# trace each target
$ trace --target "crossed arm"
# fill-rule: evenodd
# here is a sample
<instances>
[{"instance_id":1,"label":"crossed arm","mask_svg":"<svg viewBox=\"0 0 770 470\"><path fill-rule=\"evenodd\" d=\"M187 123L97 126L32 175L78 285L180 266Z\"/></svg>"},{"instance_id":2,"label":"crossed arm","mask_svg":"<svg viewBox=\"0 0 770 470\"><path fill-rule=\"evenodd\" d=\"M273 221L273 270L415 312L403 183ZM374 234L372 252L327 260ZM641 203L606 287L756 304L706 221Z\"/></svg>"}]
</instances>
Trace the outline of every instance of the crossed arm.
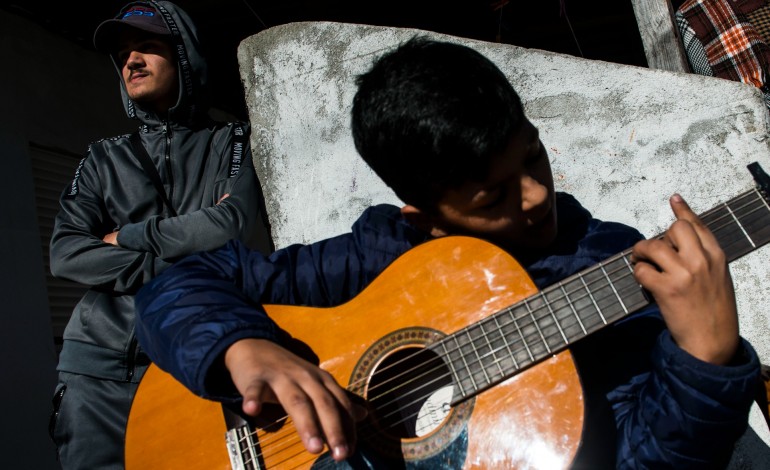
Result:
<instances>
[{"instance_id":1,"label":"crossed arm","mask_svg":"<svg viewBox=\"0 0 770 470\"><path fill-rule=\"evenodd\" d=\"M104 236L102 240L104 243L109 244L115 246L120 246L118 240L119 230L108 233ZM226 193L218 200L217 205L218 205L230 195L229 193Z\"/></svg>"},{"instance_id":2,"label":"crossed arm","mask_svg":"<svg viewBox=\"0 0 770 470\"><path fill-rule=\"evenodd\" d=\"M51 269L54 275L91 286L100 286L118 293L133 294L144 284L170 265L178 257L197 251L215 249L234 237L254 246L257 238L257 221L260 209L258 183L247 151L245 163L225 194L219 195L217 204L174 217L155 216L147 220L126 225L119 230L114 229L104 204L105 194L93 157L86 158L79 177L79 194L74 198L63 198L51 244ZM132 234L124 240L120 238L124 229Z\"/></svg>"}]
</instances>

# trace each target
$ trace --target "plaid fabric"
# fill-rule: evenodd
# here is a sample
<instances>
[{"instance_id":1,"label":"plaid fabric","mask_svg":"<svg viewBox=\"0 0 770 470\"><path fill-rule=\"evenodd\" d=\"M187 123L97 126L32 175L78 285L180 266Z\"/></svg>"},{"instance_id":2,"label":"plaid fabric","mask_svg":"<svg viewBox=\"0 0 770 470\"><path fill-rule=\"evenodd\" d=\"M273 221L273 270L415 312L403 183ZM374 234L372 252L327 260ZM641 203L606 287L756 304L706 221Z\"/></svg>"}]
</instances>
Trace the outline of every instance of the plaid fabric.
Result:
<instances>
[{"instance_id":1,"label":"plaid fabric","mask_svg":"<svg viewBox=\"0 0 770 470\"><path fill-rule=\"evenodd\" d=\"M713 77L714 73L708 61L705 50L702 44L698 39L693 29L689 25L681 12L677 11L675 15L676 22L688 61L693 72L699 75L709 76Z\"/></svg>"},{"instance_id":2,"label":"plaid fabric","mask_svg":"<svg viewBox=\"0 0 770 470\"><path fill-rule=\"evenodd\" d=\"M688 0L678 8L682 15L704 47L707 60L715 76L753 85L767 93L770 89L766 88L768 64L770 64L770 48L736 3L730 0Z\"/></svg>"},{"instance_id":3,"label":"plaid fabric","mask_svg":"<svg viewBox=\"0 0 770 470\"><path fill-rule=\"evenodd\" d=\"M765 42L770 44L770 5L764 5L759 8L746 13L746 17L758 32Z\"/></svg>"}]
</instances>

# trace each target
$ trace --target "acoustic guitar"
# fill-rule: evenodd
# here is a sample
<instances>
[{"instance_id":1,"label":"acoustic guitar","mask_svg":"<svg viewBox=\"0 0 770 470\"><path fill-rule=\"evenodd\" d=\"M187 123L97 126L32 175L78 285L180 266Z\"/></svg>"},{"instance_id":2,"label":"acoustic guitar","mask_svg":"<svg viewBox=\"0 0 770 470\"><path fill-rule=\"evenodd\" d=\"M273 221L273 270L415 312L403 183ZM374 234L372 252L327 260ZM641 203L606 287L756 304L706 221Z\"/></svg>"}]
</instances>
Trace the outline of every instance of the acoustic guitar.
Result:
<instances>
[{"instance_id":1,"label":"acoustic guitar","mask_svg":"<svg viewBox=\"0 0 770 470\"><path fill-rule=\"evenodd\" d=\"M634 279L629 249L539 292L520 265L503 251L481 240L465 237L446 237L420 245L401 256L352 301L332 309L275 305L266 307L269 316L301 346L300 354L313 353L321 367L369 406L369 415L358 427L359 448L369 451L352 464L377 468L564 468L570 465L580 444L583 425L583 397L580 381L568 348L571 344L650 304L652 300ZM126 469L281 469L334 467L329 454L315 455L305 451L290 419L281 413L249 421L225 421L221 404L198 398L163 371L151 365L140 385L129 416L126 439ZM770 179L756 163L749 166L758 186L701 215L731 261L770 241Z\"/></svg>"}]
</instances>

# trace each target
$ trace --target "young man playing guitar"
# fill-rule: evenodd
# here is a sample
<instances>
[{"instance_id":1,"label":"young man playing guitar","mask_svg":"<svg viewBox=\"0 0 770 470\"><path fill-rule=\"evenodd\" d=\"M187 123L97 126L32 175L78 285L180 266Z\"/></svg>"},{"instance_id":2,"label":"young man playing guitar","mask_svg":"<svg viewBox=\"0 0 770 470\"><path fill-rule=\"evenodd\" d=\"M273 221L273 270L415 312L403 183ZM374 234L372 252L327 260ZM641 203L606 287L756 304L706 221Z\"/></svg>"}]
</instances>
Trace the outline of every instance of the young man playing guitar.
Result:
<instances>
[{"instance_id":1,"label":"young man playing guitar","mask_svg":"<svg viewBox=\"0 0 770 470\"><path fill-rule=\"evenodd\" d=\"M360 79L351 117L355 144L363 158L406 204L400 208L382 204L366 210L348 233L307 246L294 245L265 256L234 241L218 251L185 258L144 287L137 297L139 340L152 359L198 395L238 405L246 415L259 416L273 403L279 403L291 418L307 453L329 452L322 458L368 465L393 468L387 457L368 457L366 451L378 444L356 433L356 423L383 414L369 408L369 417L334 376L299 355L290 336L268 316L262 304L332 307L352 300L398 257L429 240L464 234L489 241L518 260L540 290L630 247L631 284L643 286L657 302L571 347L585 393L585 422L582 442L572 464L601 468L673 468L725 466L736 440L746 429L749 409L759 380L759 360L750 345L739 337L735 299L725 256L714 235L677 194L670 199L676 221L662 238L646 240L635 230L624 225L596 220L571 195L555 192L548 156L535 126L525 117L520 99L499 68L468 47L416 38L380 58ZM463 424L453 440L420 463L429 466L462 467L453 449L466 448ZM355 342L343 323L322 326L309 317L302 320L319 336L338 343ZM521 434L511 425L497 436L514 444ZM381 320L370 312L357 312L372 326ZM505 457L481 465L511 467ZM504 415L510 403L497 403L495 414Z\"/></svg>"}]
</instances>

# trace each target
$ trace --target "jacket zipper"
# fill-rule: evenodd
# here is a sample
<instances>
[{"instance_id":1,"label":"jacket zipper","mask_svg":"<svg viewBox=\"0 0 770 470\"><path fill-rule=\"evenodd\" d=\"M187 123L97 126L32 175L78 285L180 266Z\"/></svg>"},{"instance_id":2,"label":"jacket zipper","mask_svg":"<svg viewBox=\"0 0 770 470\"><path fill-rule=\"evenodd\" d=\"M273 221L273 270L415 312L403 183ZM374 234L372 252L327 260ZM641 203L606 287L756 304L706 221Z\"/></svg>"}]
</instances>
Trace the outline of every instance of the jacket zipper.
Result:
<instances>
[{"instance_id":1,"label":"jacket zipper","mask_svg":"<svg viewBox=\"0 0 770 470\"><path fill-rule=\"evenodd\" d=\"M170 150L171 148L171 130L166 121L163 126L163 133L165 137L165 151L164 160L165 162L169 185L168 200L173 202L174 182Z\"/></svg>"}]
</instances>

